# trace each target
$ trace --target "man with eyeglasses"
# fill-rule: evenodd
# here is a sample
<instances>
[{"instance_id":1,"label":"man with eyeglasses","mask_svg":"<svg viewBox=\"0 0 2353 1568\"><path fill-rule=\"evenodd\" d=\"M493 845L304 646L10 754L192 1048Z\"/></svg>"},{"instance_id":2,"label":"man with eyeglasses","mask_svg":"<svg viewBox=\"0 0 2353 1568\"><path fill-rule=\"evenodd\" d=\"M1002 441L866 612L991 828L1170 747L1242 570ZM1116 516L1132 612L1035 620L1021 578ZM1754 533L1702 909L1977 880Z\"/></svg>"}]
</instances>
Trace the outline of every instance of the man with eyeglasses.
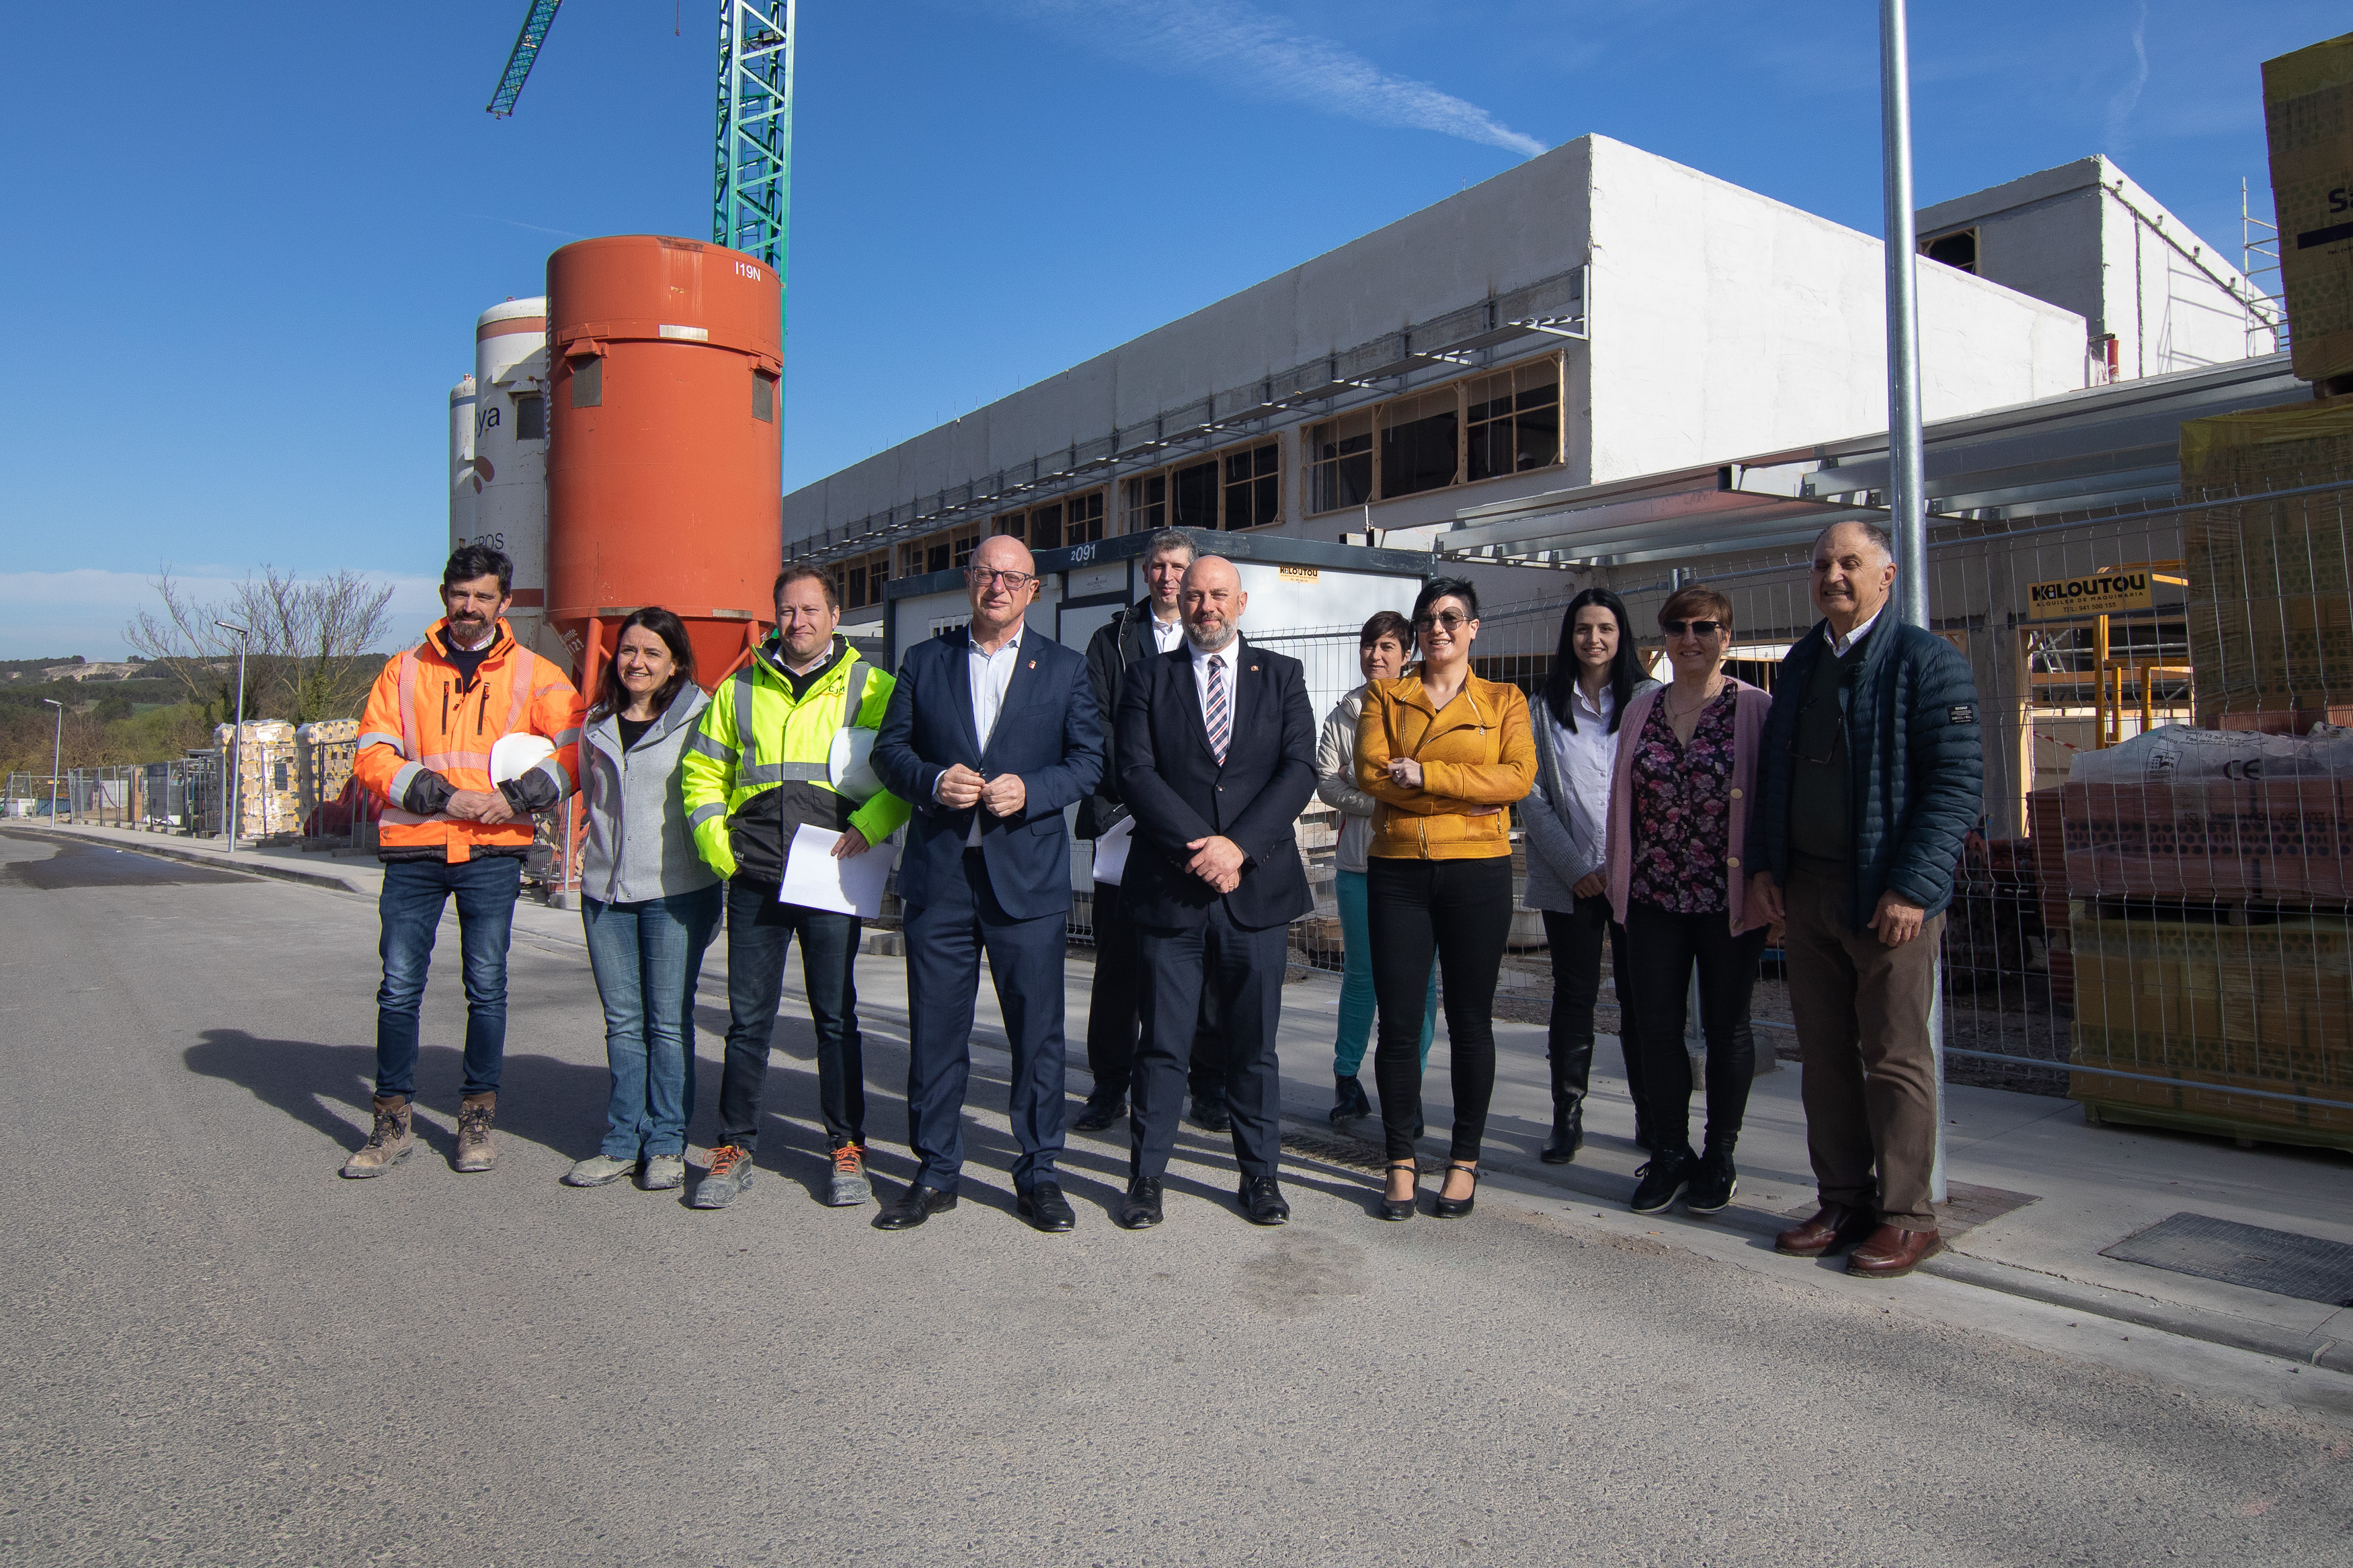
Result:
<instances>
[{"instance_id":1,"label":"man with eyeglasses","mask_svg":"<svg viewBox=\"0 0 2353 1568\"><path fill-rule=\"evenodd\" d=\"M1761 844L1764 868L1754 874L1750 897L1785 927L1788 982L1803 1067L1802 1094L1820 1211L1776 1238L1778 1252L1815 1258L1853 1246L1846 1271L1872 1278L1903 1277L1942 1248L1930 1198L1936 1130L1936 1072L1929 1027L1940 939L1964 838L1982 815L1983 751L1973 675L1967 658L1945 638L1884 616L1897 568L1888 533L1861 521L1830 527L1814 544L1810 591L1822 617L1781 663L1761 745L1754 842Z\"/></svg>"},{"instance_id":2,"label":"man with eyeglasses","mask_svg":"<svg viewBox=\"0 0 2353 1568\"><path fill-rule=\"evenodd\" d=\"M914 805L896 884L904 910L912 1037L907 1096L911 1144L920 1164L914 1182L874 1223L884 1230L907 1230L955 1205L963 1158L962 1127L980 961L987 954L1013 1058L1008 1111L1020 1152L1011 1171L1019 1214L1040 1231L1070 1231L1076 1219L1054 1176L1064 1124L1064 956L1071 900L1069 837L1062 812L1095 788L1105 763L1104 733L1083 657L1023 625L1038 589L1034 559L1017 537L998 534L979 544L967 569L970 624L914 647L904 656L871 759L887 789Z\"/></svg>"}]
</instances>

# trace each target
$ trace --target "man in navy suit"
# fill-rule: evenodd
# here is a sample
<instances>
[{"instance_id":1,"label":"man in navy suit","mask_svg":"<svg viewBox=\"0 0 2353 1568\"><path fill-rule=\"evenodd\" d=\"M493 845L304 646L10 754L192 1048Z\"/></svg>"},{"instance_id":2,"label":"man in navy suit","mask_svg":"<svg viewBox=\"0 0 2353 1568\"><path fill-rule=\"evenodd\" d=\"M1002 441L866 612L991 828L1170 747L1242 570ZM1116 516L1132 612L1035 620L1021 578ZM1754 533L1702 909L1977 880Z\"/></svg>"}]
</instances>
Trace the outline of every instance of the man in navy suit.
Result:
<instances>
[{"instance_id":1,"label":"man in navy suit","mask_svg":"<svg viewBox=\"0 0 2353 1568\"><path fill-rule=\"evenodd\" d=\"M907 952L912 1042L907 1098L911 1144L922 1166L908 1192L876 1218L878 1229L905 1230L955 1205L963 1155L962 1119L980 959L986 952L1013 1053L1009 1115L1022 1152L1012 1171L1020 1214L1042 1231L1070 1231L1076 1217L1055 1180L1055 1161L1064 1143L1064 952L1071 895L1065 807L1089 795L1105 765L1103 731L1082 655L1024 627L1024 614L1038 592L1034 559L1016 536L997 535L980 543L966 572L972 612L969 626L918 645L904 657L871 752L871 764L890 790L915 807L897 874Z\"/></svg>"},{"instance_id":2,"label":"man in navy suit","mask_svg":"<svg viewBox=\"0 0 2353 1568\"><path fill-rule=\"evenodd\" d=\"M1314 791L1317 728L1299 661L1249 646L1238 634L1247 598L1231 562L1207 555L1187 568L1180 592L1186 645L1139 663L1124 681L1115 723L1120 789L1137 824L1120 895L1137 929L1147 992L1132 1087L1131 1183L1116 1218L1131 1230L1160 1223L1164 1174L1173 1149L1191 1045L1206 994L1216 996L1229 1026L1224 1083L1246 1216L1261 1225L1283 1224L1290 1211L1277 1183L1280 1074L1277 1047L1289 922L1313 908L1293 826Z\"/></svg>"}]
</instances>

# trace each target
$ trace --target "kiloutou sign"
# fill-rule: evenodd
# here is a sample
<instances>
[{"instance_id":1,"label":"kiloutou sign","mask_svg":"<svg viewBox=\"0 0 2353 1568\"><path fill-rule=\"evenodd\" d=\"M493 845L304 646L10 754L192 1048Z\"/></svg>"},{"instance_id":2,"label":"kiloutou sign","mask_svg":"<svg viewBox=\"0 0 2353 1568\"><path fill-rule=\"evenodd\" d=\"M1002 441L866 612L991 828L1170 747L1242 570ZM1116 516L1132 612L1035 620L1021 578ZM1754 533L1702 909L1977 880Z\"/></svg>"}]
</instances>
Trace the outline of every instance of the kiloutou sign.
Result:
<instances>
[{"instance_id":1,"label":"kiloutou sign","mask_svg":"<svg viewBox=\"0 0 2353 1568\"><path fill-rule=\"evenodd\" d=\"M2031 584L2029 591L2028 619L2042 620L2149 609L2153 604L2151 574L2144 569L2045 581Z\"/></svg>"}]
</instances>

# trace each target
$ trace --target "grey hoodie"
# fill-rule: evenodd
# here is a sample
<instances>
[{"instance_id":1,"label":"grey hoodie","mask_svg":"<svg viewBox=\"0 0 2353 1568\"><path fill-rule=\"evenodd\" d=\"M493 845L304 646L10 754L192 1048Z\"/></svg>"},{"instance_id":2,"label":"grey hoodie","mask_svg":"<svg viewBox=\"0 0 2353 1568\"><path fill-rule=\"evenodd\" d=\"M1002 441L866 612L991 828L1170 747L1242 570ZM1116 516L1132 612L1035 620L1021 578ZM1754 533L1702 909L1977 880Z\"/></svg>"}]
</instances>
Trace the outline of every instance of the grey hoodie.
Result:
<instances>
[{"instance_id":1,"label":"grey hoodie","mask_svg":"<svg viewBox=\"0 0 2353 1568\"><path fill-rule=\"evenodd\" d=\"M617 716L608 713L584 727L580 752L580 795L586 818L582 885L584 894L603 902L638 902L694 891L715 884L720 879L699 857L687 830L679 779L682 750L710 699L691 681L679 691L656 722L624 757Z\"/></svg>"}]
</instances>

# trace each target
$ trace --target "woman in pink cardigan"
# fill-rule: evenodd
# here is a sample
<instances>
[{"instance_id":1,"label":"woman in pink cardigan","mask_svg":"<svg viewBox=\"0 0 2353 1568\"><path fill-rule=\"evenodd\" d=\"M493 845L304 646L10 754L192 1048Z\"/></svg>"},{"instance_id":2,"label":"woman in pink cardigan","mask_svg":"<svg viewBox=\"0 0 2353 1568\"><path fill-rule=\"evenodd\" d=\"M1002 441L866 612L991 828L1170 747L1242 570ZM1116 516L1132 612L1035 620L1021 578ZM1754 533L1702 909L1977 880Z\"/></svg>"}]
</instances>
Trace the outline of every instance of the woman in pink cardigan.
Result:
<instances>
[{"instance_id":1,"label":"woman in pink cardigan","mask_svg":"<svg viewBox=\"0 0 2353 1568\"><path fill-rule=\"evenodd\" d=\"M1653 1142L1630 1206L1642 1215L1664 1210L1681 1194L1692 1214L1714 1214L1727 1205L1738 1187L1733 1155L1755 1068L1748 1006L1768 921L1747 903L1744 850L1758 747L1771 696L1722 672L1732 640L1731 601L1716 589L1689 584L1673 594L1658 612L1674 676L1672 684L1632 700L1621 722L1608 826L1609 894L1616 919L1626 927L1645 1123ZM1689 1142L1690 1066L1683 1041L1687 992L1695 964L1706 1049L1706 1146L1695 1155Z\"/></svg>"}]
</instances>

